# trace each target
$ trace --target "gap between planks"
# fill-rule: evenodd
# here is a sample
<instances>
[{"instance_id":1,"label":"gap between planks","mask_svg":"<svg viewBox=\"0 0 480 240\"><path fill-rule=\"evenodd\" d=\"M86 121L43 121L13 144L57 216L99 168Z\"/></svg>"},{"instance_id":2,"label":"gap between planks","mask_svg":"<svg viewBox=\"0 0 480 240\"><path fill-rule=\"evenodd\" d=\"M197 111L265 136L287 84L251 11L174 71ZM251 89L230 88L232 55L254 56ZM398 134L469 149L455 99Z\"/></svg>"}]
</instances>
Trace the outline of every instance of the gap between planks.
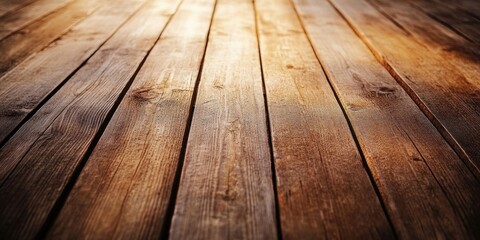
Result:
<instances>
[{"instance_id":1,"label":"gap between planks","mask_svg":"<svg viewBox=\"0 0 480 240\"><path fill-rule=\"evenodd\" d=\"M29 191L29 194L36 194L39 198L42 202L39 206L37 203L38 209L24 209L27 207L27 203L22 204L10 207L10 209L6 209L2 208L2 212L8 215L9 213L12 217L8 219L9 225L13 221L17 222L15 228L8 228L7 232L6 226L2 224L2 234L6 236L10 234L14 234L14 235L22 233L24 237L31 236L32 234L36 234L43 224L44 223L42 219L49 218L50 211L53 206L57 204L56 201L57 200L56 196L62 194L62 191L65 186L64 184L70 180L69 176L61 176L69 173L64 172L56 174L60 178L65 179L65 182L59 179L52 179L52 181L57 181L57 183L48 182L48 179L45 179L45 171L49 171L48 166L39 166L44 168L43 171L37 171L33 174L28 175L28 169L31 169L38 168L38 166L29 166L33 168L30 168L28 165L42 164L40 163L35 163L32 159L34 157L30 146L30 150L26 151L26 155L24 155L30 159L21 159L26 161L19 162L22 168L17 171L18 166L15 170L16 173L15 176L20 178L11 181L8 183L14 185L19 184L23 186L27 187L25 182L27 177L32 176L29 178L40 178L41 182L55 185L60 184L63 186L47 188L55 192L48 196L48 197L44 195L48 194L40 191L40 189L30 189L33 191ZM143 11L146 11L147 14L144 16L137 13L135 18L132 20L127 29L122 29L123 34L126 34L125 30L128 34L137 31L136 41L144 40L143 44L138 44L141 42L130 42L132 48L131 52L127 52L123 51L125 53L129 53L135 58L128 62L121 62L126 64L125 69L122 68L123 71L128 71L128 75L126 72L120 72L126 75L121 79L126 82L124 86L120 85L115 88L111 90L113 95L111 99L103 99L108 100L106 112L103 112L102 105L98 106L98 111L100 111L101 115L105 114L105 116L111 114L111 107L108 107L110 104L114 105L118 103L119 99L116 91L118 91L118 94L122 94L126 91L125 86L131 83L132 79L132 75L138 71L138 65L144 61L145 57L153 47L155 42L158 40L164 27L160 28L154 30L156 31L150 31L154 29L146 29L147 27L154 28L156 27L152 25L145 25L141 28L132 29L136 27L131 24L138 24L143 18L147 18L151 21L157 21L161 20L162 24L166 24L171 18L175 11L176 7L178 7L178 3L172 1L170 5L166 5L163 7L160 5L156 6L156 8L150 9L143 7ZM71 146L72 148L77 150L73 156L68 156L71 158L76 158L72 159L73 163L68 163L58 164L57 168L64 167L69 171L76 171L76 166L83 158L86 150L91 148L90 142L96 137L98 129L88 130L88 126L78 126L81 128L86 128L84 134L80 140L87 141L85 142L81 142L76 144L81 146ZM69 133L69 131L65 131L63 135L59 132L56 133L60 139L50 137L42 138L39 142L40 146L45 146L46 142L61 144L61 137L72 138L72 136L62 136ZM54 108L58 115L58 116L62 115L63 117L60 119L56 118L50 121L57 123L55 124L58 128L63 125L63 120L64 115L69 113L64 113L62 109L57 109L59 107L49 106ZM9 201L8 198L12 198L15 193L8 192L8 186L4 183L2 186L1 191L6 194L2 194L1 201ZM34 213L26 215L27 220L25 219L21 219L22 216L17 216L13 217L12 209L19 208L18 210L23 211L31 211ZM117 33L115 39L110 40L112 47L116 48L122 47L124 39L120 39ZM96 55L95 61L101 60L101 56L106 55L110 57L122 57L122 52L120 52L114 56L109 54L109 49L104 49L100 58ZM74 83L72 79L68 84L69 88L63 87L59 92L67 95L71 94L72 86ZM64 101L68 101L68 99L66 100L60 95L56 93L55 98L48 102L50 106L53 100L56 100L57 103ZM57 157L64 156L61 154L68 154L67 149L61 148L59 149L63 149L50 157ZM98 119L91 119L95 125L97 120L100 127L102 124L103 126L105 118L103 116ZM97 67L93 66L88 67L90 68L82 68L83 72L92 70L92 68L95 72ZM36 125L34 121L30 120L28 123L30 128L38 126L41 127L41 125ZM4 146L2 150L2 155L9 154ZM108 98L110 91L103 93L103 98ZM31 134L26 133L27 135L18 136L18 138L22 138L30 137ZM51 124L45 128L51 130L48 134L53 134ZM29 232L18 230L26 227L30 228ZM162 11L163 15L153 14L155 13L151 11ZM73 111L72 113L78 116L80 121L82 117L77 115L82 113ZM82 76L78 76L75 81L81 81ZM36 141L34 144L38 151L39 147ZM72 103L67 106L63 106L66 108L71 108ZM20 196L25 195L25 192L19 192ZM48 151L48 147L46 150L41 147L41 151ZM103 72L98 72L98 71L94 74L103 74ZM43 136L45 132L41 132L39 134ZM51 171L58 170L60 169L51 169ZM83 123L88 124L89 120ZM104 83L107 80L103 78ZM34 200L28 198L25 200ZM109 64L102 67L110 66ZM81 99L85 101L89 99L87 99ZM29 130L26 128L24 132ZM115 69L110 69L111 72ZM36 120L40 120L37 117ZM74 135L73 138L77 138ZM138 60L138 63L135 62ZM85 91L88 89L84 89ZM75 144L72 142L71 144ZM53 161L54 159L50 159ZM63 165L67 164L67 166ZM119 56L116 55L120 54ZM132 63L130 62L135 61ZM152 3L154 2L150 1Z\"/></svg>"}]
</instances>

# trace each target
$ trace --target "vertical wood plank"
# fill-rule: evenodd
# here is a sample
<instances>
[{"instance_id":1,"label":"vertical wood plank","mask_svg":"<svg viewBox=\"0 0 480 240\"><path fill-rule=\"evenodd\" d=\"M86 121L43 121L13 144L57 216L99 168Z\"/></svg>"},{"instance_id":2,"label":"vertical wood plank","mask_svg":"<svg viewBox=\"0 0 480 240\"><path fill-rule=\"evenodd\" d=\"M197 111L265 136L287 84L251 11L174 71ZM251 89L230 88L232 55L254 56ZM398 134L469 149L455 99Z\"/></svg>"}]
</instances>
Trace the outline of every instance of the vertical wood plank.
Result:
<instances>
[{"instance_id":1,"label":"vertical wood plank","mask_svg":"<svg viewBox=\"0 0 480 240\"><path fill-rule=\"evenodd\" d=\"M254 6L250 0L219 0L217 6L213 21L204 63L193 117L184 162L170 234L170 239L277 239L275 222L275 200L274 196L265 112L262 89L262 80L255 28Z\"/></svg>"},{"instance_id":2,"label":"vertical wood plank","mask_svg":"<svg viewBox=\"0 0 480 240\"><path fill-rule=\"evenodd\" d=\"M207 41L207 36L214 7L214 0L186 0L182 4L156 45L153 49L128 92L122 101L88 161L54 225L46 239L97 238L132 239L159 239L164 229L166 213L170 198L188 118L189 117L193 93Z\"/></svg>"},{"instance_id":3,"label":"vertical wood plank","mask_svg":"<svg viewBox=\"0 0 480 240\"><path fill-rule=\"evenodd\" d=\"M327 80L289 0L257 0L256 4L260 46L272 135L282 232L285 239L392 239L394 235L368 176L344 115Z\"/></svg>"}]
</instances>

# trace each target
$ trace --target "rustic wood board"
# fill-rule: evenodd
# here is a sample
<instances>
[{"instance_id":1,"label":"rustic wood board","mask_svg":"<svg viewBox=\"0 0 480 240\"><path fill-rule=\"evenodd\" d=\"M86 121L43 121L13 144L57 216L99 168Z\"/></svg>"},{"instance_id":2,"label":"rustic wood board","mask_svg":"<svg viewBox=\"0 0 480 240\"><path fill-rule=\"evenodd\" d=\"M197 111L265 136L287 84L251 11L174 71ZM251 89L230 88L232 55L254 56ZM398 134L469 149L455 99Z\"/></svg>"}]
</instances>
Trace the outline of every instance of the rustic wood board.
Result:
<instances>
[{"instance_id":1,"label":"rustic wood board","mask_svg":"<svg viewBox=\"0 0 480 240\"><path fill-rule=\"evenodd\" d=\"M312 43L338 96L350 120L354 131L379 190L398 237L402 239L469 238L478 238L480 234L478 223L480 219L480 206L476 204L480 191L479 182L413 101L375 58L364 43L355 34L348 25L326 0L295 0Z\"/></svg>"},{"instance_id":2,"label":"rustic wood board","mask_svg":"<svg viewBox=\"0 0 480 240\"><path fill-rule=\"evenodd\" d=\"M5 15L0 17L0 39L2 39L14 32L18 30L39 18L46 15L51 12L64 6L73 0L40 0L32 3L23 8L20 9L14 13Z\"/></svg>"},{"instance_id":3,"label":"rustic wood board","mask_svg":"<svg viewBox=\"0 0 480 240\"><path fill-rule=\"evenodd\" d=\"M460 0L462 1L454 0L446 0L441 2L452 8L456 11L459 10L463 10L463 11L477 19L480 19L480 5L478 1L476 0Z\"/></svg>"},{"instance_id":4,"label":"rustic wood board","mask_svg":"<svg viewBox=\"0 0 480 240\"><path fill-rule=\"evenodd\" d=\"M422 12L403 1L394 2L386 0L369 0L376 8L397 23L402 29L406 31L422 44L432 50L434 53L442 56L444 60L449 62L459 70L467 79L470 83L475 85L480 86L480 46L472 43L438 22L432 19Z\"/></svg>"},{"instance_id":5,"label":"rustic wood board","mask_svg":"<svg viewBox=\"0 0 480 240\"><path fill-rule=\"evenodd\" d=\"M88 16L101 5L106 3L109 1L85 0L77 0L64 7L38 20L19 31L13 33L0 41L0 52L2 53L2 57L0 60L0 76L2 76L9 70L17 65L30 55L42 49L54 40L66 33L68 29Z\"/></svg>"},{"instance_id":6,"label":"rustic wood board","mask_svg":"<svg viewBox=\"0 0 480 240\"><path fill-rule=\"evenodd\" d=\"M368 176L344 115L303 30L294 9L289 1L256 0L260 47L272 135L282 232L283 239L392 239L394 235Z\"/></svg>"},{"instance_id":7,"label":"rustic wood board","mask_svg":"<svg viewBox=\"0 0 480 240\"><path fill-rule=\"evenodd\" d=\"M88 237L103 238L158 239L168 232L165 221L169 221L167 213L187 123L189 117L193 93L203 56L215 0L185 0L169 24L147 59L95 148L47 238L54 239L88 238Z\"/></svg>"},{"instance_id":8,"label":"rustic wood board","mask_svg":"<svg viewBox=\"0 0 480 240\"><path fill-rule=\"evenodd\" d=\"M180 1L158 1L152 0L146 5L103 46L87 64L78 72L21 128L0 151L0 162L2 166L0 174L0 228L1 238L33 238L42 228L54 208L60 207L57 202L72 176L94 142L97 134L101 133L102 126L123 93L156 40L178 5Z\"/></svg>"},{"instance_id":9,"label":"rustic wood board","mask_svg":"<svg viewBox=\"0 0 480 240\"><path fill-rule=\"evenodd\" d=\"M139 9L144 0L122 0L116 2L115 6L104 6L86 19L74 27L60 39L52 43L48 47L28 58L16 67L0 78L0 144L6 141L29 115L33 113L57 88L96 51L133 13Z\"/></svg>"},{"instance_id":10,"label":"rustic wood board","mask_svg":"<svg viewBox=\"0 0 480 240\"><path fill-rule=\"evenodd\" d=\"M216 7L199 86L191 127L189 134L182 173L170 233L170 239L277 239L275 200L272 179L269 145L262 88L262 80L255 25L254 6L250 0L219 0Z\"/></svg>"},{"instance_id":11,"label":"rustic wood board","mask_svg":"<svg viewBox=\"0 0 480 240\"><path fill-rule=\"evenodd\" d=\"M478 44L480 41L480 31L478 30L480 27L480 19L478 19L478 16L474 16L467 12L462 9L458 9L452 8L452 4L449 4L448 1L440 0L408 0L410 3L426 13L432 18L455 31L467 39ZM478 10L478 5L480 5L477 0L476 7ZM459 0L465 2L465 0Z\"/></svg>"},{"instance_id":12,"label":"rustic wood board","mask_svg":"<svg viewBox=\"0 0 480 240\"><path fill-rule=\"evenodd\" d=\"M396 239L480 239L480 68L478 0L105 0L0 0L0 239Z\"/></svg>"},{"instance_id":13,"label":"rustic wood board","mask_svg":"<svg viewBox=\"0 0 480 240\"><path fill-rule=\"evenodd\" d=\"M15 14L16 11L21 9L31 3L35 1L36 0L18 0L14 1L10 0L1 0L0 3L0 16L3 16L7 14Z\"/></svg>"},{"instance_id":14,"label":"rustic wood board","mask_svg":"<svg viewBox=\"0 0 480 240\"><path fill-rule=\"evenodd\" d=\"M480 180L480 137L480 99L478 81L476 84L470 81L456 68L440 56L429 50L414 40L364 0L329 0L349 23L378 59L390 72L415 101L422 110L452 146L473 172Z\"/></svg>"}]
</instances>

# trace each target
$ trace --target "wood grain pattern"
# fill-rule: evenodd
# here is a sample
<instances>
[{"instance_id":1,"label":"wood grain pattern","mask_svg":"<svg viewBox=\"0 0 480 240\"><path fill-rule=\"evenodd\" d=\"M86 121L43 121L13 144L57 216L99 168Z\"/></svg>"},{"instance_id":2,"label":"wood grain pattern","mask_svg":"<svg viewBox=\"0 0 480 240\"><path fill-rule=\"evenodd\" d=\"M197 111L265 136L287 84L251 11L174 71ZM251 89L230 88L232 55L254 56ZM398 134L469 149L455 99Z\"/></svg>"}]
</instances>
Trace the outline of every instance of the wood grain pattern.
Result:
<instances>
[{"instance_id":1,"label":"wood grain pattern","mask_svg":"<svg viewBox=\"0 0 480 240\"><path fill-rule=\"evenodd\" d=\"M477 17L470 14L462 9L458 9L452 8L448 1L440 0L408 0L410 3L423 11L429 15L430 17L454 30L469 40L476 43L480 43L480 31L478 31L480 24L480 19ZM478 10L478 1L476 4ZM465 2L467 0L459 0Z\"/></svg>"},{"instance_id":2,"label":"wood grain pattern","mask_svg":"<svg viewBox=\"0 0 480 240\"><path fill-rule=\"evenodd\" d=\"M15 14L16 11L21 9L22 8L35 1L36 0L14 0L16 1L8 0L1 0L0 3L0 16L3 16L7 14Z\"/></svg>"},{"instance_id":3,"label":"wood grain pattern","mask_svg":"<svg viewBox=\"0 0 480 240\"><path fill-rule=\"evenodd\" d=\"M170 239L277 239L277 232L275 222L275 201L272 178L265 112L262 89L262 80L255 28L255 19L253 5L250 0L219 0L215 12L204 63L184 161L184 166L181 177L170 234Z\"/></svg>"},{"instance_id":4,"label":"wood grain pattern","mask_svg":"<svg viewBox=\"0 0 480 240\"><path fill-rule=\"evenodd\" d=\"M440 56L429 50L408 36L389 20L385 18L369 4L363 0L354 1L346 0L330 0L333 4L354 29L378 59L390 72L415 101L422 110L433 123L461 157L468 165L474 174L480 179L480 137L480 96L479 86L469 81L453 66Z\"/></svg>"},{"instance_id":5,"label":"wood grain pattern","mask_svg":"<svg viewBox=\"0 0 480 240\"><path fill-rule=\"evenodd\" d=\"M161 233L177 167L195 85L200 68L215 1L211 0L186 0L182 4L149 56L125 97L122 101L92 154L47 238L49 239L98 238L159 239Z\"/></svg>"},{"instance_id":6,"label":"wood grain pattern","mask_svg":"<svg viewBox=\"0 0 480 240\"><path fill-rule=\"evenodd\" d=\"M55 10L64 6L73 0L39 0L19 10L12 14L8 14L0 17L0 39L4 38L10 34L18 30L39 18Z\"/></svg>"},{"instance_id":7,"label":"wood grain pattern","mask_svg":"<svg viewBox=\"0 0 480 240\"><path fill-rule=\"evenodd\" d=\"M429 17L418 9L414 8L406 2L401 1L393 2L386 0L370 0L369 2L394 21L424 46L431 50L435 54L442 56L444 60L449 62L462 73L472 85L480 86L480 55L480 46L476 45L465 39L453 31Z\"/></svg>"},{"instance_id":8,"label":"wood grain pattern","mask_svg":"<svg viewBox=\"0 0 480 240\"><path fill-rule=\"evenodd\" d=\"M12 34L0 41L0 52L2 53L2 57L0 60L0 76L2 76L9 70L17 65L30 55L42 49L54 40L66 33L68 29L89 15L101 5L106 3L109 1L85 0L77 0L58 10L38 20L26 27Z\"/></svg>"},{"instance_id":9,"label":"wood grain pattern","mask_svg":"<svg viewBox=\"0 0 480 240\"><path fill-rule=\"evenodd\" d=\"M336 92L346 111L380 192L386 202L385 206L400 239L447 239L451 238L474 239L479 237L480 208L476 200L480 193L480 184L475 177L406 93L380 64L348 25L327 1L302 0L295 1L315 49Z\"/></svg>"},{"instance_id":10,"label":"wood grain pattern","mask_svg":"<svg viewBox=\"0 0 480 240\"><path fill-rule=\"evenodd\" d=\"M67 184L72 174L84 156L103 122L120 95L155 42L163 28L176 9L179 1L150 1L100 49L98 53L57 92L12 138L0 151L0 163L2 167L0 171L0 216L0 238L10 238L14 236L18 239L31 238L37 234L55 203Z\"/></svg>"},{"instance_id":11,"label":"wood grain pattern","mask_svg":"<svg viewBox=\"0 0 480 240\"><path fill-rule=\"evenodd\" d=\"M0 0L0 239L353 239L480 239L480 53L479 36L480 17L478 0L103 0Z\"/></svg>"},{"instance_id":12,"label":"wood grain pattern","mask_svg":"<svg viewBox=\"0 0 480 240\"><path fill-rule=\"evenodd\" d=\"M363 167L361 158L344 115L303 30L290 1L258 0L256 3L258 18L260 46L272 134L282 232L285 239L393 239L393 234L367 173Z\"/></svg>"},{"instance_id":13,"label":"wood grain pattern","mask_svg":"<svg viewBox=\"0 0 480 240\"><path fill-rule=\"evenodd\" d=\"M0 142L3 142L25 118L29 114L35 109L73 72L78 68L120 27L133 13L139 9L144 0L122 0L116 2L115 6L104 6L74 27L60 39L51 44L46 48L30 57L16 67L0 78Z\"/></svg>"},{"instance_id":14,"label":"wood grain pattern","mask_svg":"<svg viewBox=\"0 0 480 240\"><path fill-rule=\"evenodd\" d=\"M472 16L477 19L480 19L480 5L478 1L476 0L460 0L462 1L454 0L446 0L441 2L445 4L456 11L461 10Z\"/></svg>"}]
</instances>

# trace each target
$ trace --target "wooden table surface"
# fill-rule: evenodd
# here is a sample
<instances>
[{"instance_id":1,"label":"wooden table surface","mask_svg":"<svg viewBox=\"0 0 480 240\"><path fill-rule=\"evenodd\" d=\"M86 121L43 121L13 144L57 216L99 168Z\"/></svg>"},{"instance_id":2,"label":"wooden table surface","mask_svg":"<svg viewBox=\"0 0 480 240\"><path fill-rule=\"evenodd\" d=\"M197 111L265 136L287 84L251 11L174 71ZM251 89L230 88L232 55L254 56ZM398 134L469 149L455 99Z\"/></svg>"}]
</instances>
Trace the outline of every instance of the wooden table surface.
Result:
<instances>
[{"instance_id":1,"label":"wooden table surface","mask_svg":"<svg viewBox=\"0 0 480 240\"><path fill-rule=\"evenodd\" d=\"M0 0L0 239L373 239L480 239L480 0L103 0Z\"/></svg>"}]
</instances>

